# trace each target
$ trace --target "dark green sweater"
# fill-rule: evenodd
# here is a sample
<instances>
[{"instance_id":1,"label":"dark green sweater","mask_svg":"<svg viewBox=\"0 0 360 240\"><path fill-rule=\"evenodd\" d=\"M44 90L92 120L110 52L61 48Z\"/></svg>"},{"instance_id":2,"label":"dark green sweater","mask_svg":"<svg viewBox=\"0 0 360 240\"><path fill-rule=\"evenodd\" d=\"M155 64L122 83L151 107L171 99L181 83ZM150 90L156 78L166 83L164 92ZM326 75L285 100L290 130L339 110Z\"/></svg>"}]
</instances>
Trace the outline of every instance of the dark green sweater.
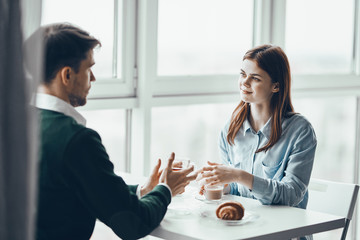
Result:
<instances>
[{"instance_id":1,"label":"dark green sweater","mask_svg":"<svg viewBox=\"0 0 360 240\"><path fill-rule=\"evenodd\" d=\"M99 136L96 132L79 124L72 118L57 112L46 110L40 110L41 124L41 141L39 175L39 192L37 218L37 240L54 240L89 239L92 234L96 219L100 220L112 229L121 239L133 239L140 238L148 234L159 225L165 214L167 207L171 200L170 192L165 186L157 185L154 190L139 200L135 193L137 186L126 185L122 178L114 174L112 165Z\"/></svg>"}]
</instances>

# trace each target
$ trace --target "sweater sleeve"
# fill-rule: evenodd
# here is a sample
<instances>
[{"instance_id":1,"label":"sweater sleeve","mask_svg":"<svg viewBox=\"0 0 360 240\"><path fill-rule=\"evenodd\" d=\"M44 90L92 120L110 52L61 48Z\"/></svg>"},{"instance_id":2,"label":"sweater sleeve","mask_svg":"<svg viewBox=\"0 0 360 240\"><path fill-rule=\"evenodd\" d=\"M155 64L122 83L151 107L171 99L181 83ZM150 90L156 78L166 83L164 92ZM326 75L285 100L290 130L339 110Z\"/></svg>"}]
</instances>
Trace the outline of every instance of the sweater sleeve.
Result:
<instances>
[{"instance_id":1,"label":"sweater sleeve","mask_svg":"<svg viewBox=\"0 0 360 240\"><path fill-rule=\"evenodd\" d=\"M129 190L133 193L136 194L137 189L139 185L128 185Z\"/></svg>"},{"instance_id":2,"label":"sweater sleeve","mask_svg":"<svg viewBox=\"0 0 360 240\"><path fill-rule=\"evenodd\" d=\"M68 145L63 157L65 162L64 171L64 178L83 203L93 215L111 228L117 235L123 239L135 239L145 236L158 226L166 213L167 207L171 200L171 196L169 190L164 186L158 185L148 194L139 200L136 194L136 186L129 186L124 182L122 178L116 175L113 170L113 164L111 163L99 136L96 132L88 128L84 128L75 135Z\"/></svg>"}]
</instances>

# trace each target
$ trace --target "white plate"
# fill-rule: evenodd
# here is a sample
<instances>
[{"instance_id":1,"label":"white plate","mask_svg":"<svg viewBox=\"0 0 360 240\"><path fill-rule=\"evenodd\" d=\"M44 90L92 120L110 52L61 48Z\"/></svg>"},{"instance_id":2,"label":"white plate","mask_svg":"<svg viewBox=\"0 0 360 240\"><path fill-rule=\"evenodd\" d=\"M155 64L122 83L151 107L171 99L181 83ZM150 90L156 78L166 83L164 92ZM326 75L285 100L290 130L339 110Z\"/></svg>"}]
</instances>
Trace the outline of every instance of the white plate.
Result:
<instances>
[{"instance_id":1,"label":"white plate","mask_svg":"<svg viewBox=\"0 0 360 240\"><path fill-rule=\"evenodd\" d=\"M244 217L240 220L225 220L217 218L216 213L214 210L203 210L199 212L201 217L210 219L221 223L227 225L231 226L236 225L242 225L251 222L256 221L259 217L259 215L253 212L245 210L245 212Z\"/></svg>"}]
</instances>

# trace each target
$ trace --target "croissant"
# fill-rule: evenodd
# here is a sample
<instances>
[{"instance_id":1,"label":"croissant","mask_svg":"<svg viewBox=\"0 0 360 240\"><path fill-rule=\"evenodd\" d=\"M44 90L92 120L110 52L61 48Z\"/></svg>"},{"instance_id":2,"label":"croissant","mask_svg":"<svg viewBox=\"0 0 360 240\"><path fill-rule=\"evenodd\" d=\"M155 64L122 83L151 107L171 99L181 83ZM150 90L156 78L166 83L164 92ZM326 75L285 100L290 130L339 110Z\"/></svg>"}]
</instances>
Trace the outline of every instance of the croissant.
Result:
<instances>
[{"instance_id":1,"label":"croissant","mask_svg":"<svg viewBox=\"0 0 360 240\"><path fill-rule=\"evenodd\" d=\"M245 210L242 204L238 202L232 201L228 201L230 202L227 202L220 204L216 210L216 216L221 219L226 220L240 220L243 218Z\"/></svg>"}]
</instances>

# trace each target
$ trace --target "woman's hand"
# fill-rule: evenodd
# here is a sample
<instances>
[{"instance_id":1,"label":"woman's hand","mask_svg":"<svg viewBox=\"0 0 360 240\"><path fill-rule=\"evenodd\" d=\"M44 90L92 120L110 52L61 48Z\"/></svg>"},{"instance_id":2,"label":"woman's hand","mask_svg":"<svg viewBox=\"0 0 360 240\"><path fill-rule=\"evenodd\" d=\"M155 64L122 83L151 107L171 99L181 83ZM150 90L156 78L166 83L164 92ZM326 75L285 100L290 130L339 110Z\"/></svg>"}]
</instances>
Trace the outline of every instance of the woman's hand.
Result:
<instances>
[{"instance_id":1,"label":"woman's hand","mask_svg":"<svg viewBox=\"0 0 360 240\"><path fill-rule=\"evenodd\" d=\"M211 184L210 185L224 184L225 189L228 183L236 182L241 184L247 187L247 188L252 189L253 185L254 176L251 174L243 170L215 163L209 162L207 163L210 165L202 168L201 178L199 178L201 185Z\"/></svg>"},{"instance_id":2,"label":"woman's hand","mask_svg":"<svg viewBox=\"0 0 360 240\"><path fill-rule=\"evenodd\" d=\"M142 197L151 191L152 191L155 186L159 183L160 176L161 176L162 171L163 170L159 171L161 165L161 161L162 160L158 159L158 163L157 164L154 168L150 176L145 184L141 188L140 193Z\"/></svg>"},{"instance_id":3,"label":"woman's hand","mask_svg":"<svg viewBox=\"0 0 360 240\"><path fill-rule=\"evenodd\" d=\"M233 182L235 182L237 177L236 175L237 173L237 169L227 166L221 164L215 163L208 161L209 166L206 166L202 168L202 173L200 178L199 179L203 185L210 184L210 185L225 184L223 185Z\"/></svg>"}]
</instances>

